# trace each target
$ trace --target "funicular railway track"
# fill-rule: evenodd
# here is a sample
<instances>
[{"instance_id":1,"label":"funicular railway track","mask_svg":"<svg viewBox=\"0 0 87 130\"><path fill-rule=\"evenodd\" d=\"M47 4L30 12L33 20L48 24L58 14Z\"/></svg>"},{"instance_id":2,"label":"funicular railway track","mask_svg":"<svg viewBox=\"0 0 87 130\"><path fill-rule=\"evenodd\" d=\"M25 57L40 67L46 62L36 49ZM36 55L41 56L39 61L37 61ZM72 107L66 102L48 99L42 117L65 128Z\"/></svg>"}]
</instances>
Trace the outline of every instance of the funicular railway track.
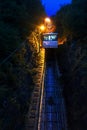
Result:
<instances>
[{"instance_id":1,"label":"funicular railway track","mask_svg":"<svg viewBox=\"0 0 87 130\"><path fill-rule=\"evenodd\" d=\"M66 112L64 103L64 99L62 93L63 88L60 84L58 78L59 74L58 71L58 67L56 63L55 53L55 49L51 50L52 49L47 50L46 48L45 55L45 60L46 60L44 69L42 75L41 73L37 76L41 77L42 80L38 79L38 81L32 96L32 99L30 109L28 116L28 118L26 124L26 129L24 130L68 130L67 125ZM40 69L43 67L39 68ZM52 51L49 51L50 50Z\"/></svg>"},{"instance_id":2,"label":"funicular railway track","mask_svg":"<svg viewBox=\"0 0 87 130\"><path fill-rule=\"evenodd\" d=\"M65 109L64 100L62 93L62 89L63 89L59 82L58 77L56 62L55 53L52 51L50 51L54 53L50 54L52 55L48 54L49 56L46 55L46 67L45 71L44 86L44 92L42 92L42 97L40 105L39 119L38 122L38 130L68 130L67 126L66 113Z\"/></svg>"}]
</instances>

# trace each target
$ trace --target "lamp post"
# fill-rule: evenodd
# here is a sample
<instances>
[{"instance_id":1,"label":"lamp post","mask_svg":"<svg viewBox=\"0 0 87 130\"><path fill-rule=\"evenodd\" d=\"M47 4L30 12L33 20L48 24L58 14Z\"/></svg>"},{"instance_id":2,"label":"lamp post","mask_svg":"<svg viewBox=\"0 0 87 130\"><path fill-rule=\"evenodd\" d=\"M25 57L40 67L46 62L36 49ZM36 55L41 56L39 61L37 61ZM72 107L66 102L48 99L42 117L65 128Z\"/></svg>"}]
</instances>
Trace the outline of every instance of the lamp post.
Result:
<instances>
[{"instance_id":1,"label":"lamp post","mask_svg":"<svg viewBox=\"0 0 87 130\"><path fill-rule=\"evenodd\" d=\"M51 31L51 29L53 26L52 20L48 17L47 18L46 17L44 21L46 28L46 33L50 33Z\"/></svg>"},{"instance_id":2,"label":"lamp post","mask_svg":"<svg viewBox=\"0 0 87 130\"><path fill-rule=\"evenodd\" d=\"M46 17L48 18L45 18L44 23L46 29L45 30L46 33L51 33L55 31L55 26L53 22L50 18Z\"/></svg>"}]
</instances>

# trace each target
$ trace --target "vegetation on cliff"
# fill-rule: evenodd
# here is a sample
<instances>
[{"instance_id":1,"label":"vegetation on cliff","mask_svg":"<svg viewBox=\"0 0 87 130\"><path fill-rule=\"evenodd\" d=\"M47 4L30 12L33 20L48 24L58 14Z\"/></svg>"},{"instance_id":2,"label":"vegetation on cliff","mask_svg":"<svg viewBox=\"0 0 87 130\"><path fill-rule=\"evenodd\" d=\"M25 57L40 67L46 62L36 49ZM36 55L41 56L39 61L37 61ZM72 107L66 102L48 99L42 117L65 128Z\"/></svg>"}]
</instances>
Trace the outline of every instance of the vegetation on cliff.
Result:
<instances>
[{"instance_id":1,"label":"vegetation on cliff","mask_svg":"<svg viewBox=\"0 0 87 130\"><path fill-rule=\"evenodd\" d=\"M59 45L58 52L58 59L60 66L60 70L62 71L62 75L61 79L62 79L65 85L64 86L64 93L66 101L67 110L69 127L70 130L80 130L87 129L87 122L86 124L87 116L87 102L86 104L87 96L87 54L87 32L86 30L87 26L86 21L87 23L87 7L86 9L87 1L85 0L82 1L78 0L73 0L72 3L72 4L64 6L57 14L56 16L57 20L57 27L59 32L59 36L61 39L65 36L66 40L65 44L61 45Z\"/></svg>"},{"instance_id":2,"label":"vegetation on cliff","mask_svg":"<svg viewBox=\"0 0 87 130\"><path fill-rule=\"evenodd\" d=\"M9 1L11 0L4 0L6 1L1 0L0 3L0 130L16 130L23 129L24 122L26 113L27 113L29 107L30 99L31 94L34 87L34 83L33 78L36 73L36 70L38 66L39 62L39 54L37 53L37 49L35 45L34 45L36 41L35 40L31 41L28 40L29 35L31 34L40 22L42 22L42 18L40 18L44 16L44 11L42 6L40 2L40 0L33 0L35 1L29 0L15 0Z\"/></svg>"}]
</instances>

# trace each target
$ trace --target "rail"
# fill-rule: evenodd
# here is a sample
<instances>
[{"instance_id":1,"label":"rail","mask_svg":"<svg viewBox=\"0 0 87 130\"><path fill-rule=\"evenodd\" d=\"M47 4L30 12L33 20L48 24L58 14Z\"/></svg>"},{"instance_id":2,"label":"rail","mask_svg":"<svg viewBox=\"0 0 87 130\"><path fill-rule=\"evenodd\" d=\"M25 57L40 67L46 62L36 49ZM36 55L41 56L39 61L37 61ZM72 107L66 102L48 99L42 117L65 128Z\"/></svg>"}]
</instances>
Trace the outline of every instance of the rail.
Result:
<instances>
[{"instance_id":1,"label":"rail","mask_svg":"<svg viewBox=\"0 0 87 130\"><path fill-rule=\"evenodd\" d=\"M28 113L26 119L25 130L38 130L38 126L39 128L38 124L39 120L40 122L39 114L41 110L41 102L43 98L43 94L44 84L44 79L45 67L45 63L43 60L41 64L38 68L38 72L36 78L35 88L34 89L31 97L31 101ZM43 55L42 60L44 59L44 54L41 54ZM44 53L44 51L42 52Z\"/></svg>"},{"instance_id":2,"label":"rail","mask_svg":"<svg viewBox=\"0 0 87 130\"><path fill-rule=\"evenodd\" d=\"M44 87L41 94L42 94L41 96L40 105L39 116L38 125L38 129L34 129L37 130L55 130L53 129L58 130L68 130L66 114L65 104L64 102L64 98L62 94L63 88L63 87L60 83L58 77L59 76L60 76L58 67L56 59L56 57L53 57L53 55L51 56L54 58L47 61L45 68L44 83L43 82L44 86L43 84Z\"/></svg>"},{"instance_id":3,"label":"rail","mask_svg":"<svg viewBox=\"0 0 87 130\"><path fill-rule=\"evenodd\" d=\"M43 101L41 100L43 100L44 92L44 83L45 73L45 69L46 65L45 67L46 63L44 63L44 68L43 75L41 88L40 99L39 104L39 108L38 121L38 130L40 130L40 125L41 119L40 116L41 118L42 105Z\"/></svg>"}]
</instances>

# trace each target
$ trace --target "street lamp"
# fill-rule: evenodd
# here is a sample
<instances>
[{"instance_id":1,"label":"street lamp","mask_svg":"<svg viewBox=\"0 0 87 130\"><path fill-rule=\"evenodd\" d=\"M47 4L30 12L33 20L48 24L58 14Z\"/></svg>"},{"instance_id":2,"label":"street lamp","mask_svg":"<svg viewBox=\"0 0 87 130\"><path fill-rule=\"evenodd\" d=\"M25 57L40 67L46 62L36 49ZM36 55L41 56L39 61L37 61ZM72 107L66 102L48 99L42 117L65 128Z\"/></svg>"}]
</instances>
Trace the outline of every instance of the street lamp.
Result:
<instances>
[{"instance_id":1,"label":"street lamp","mask_svg":"<svg viewBox=\"0 0 87 130\"><path fill-rule=\"evenodd\" d=\"M54 31L54 27L53 22L50 18L46 17L48 18L44 18L46 19L44 20L46 29L45 30L46 33L50 33Z\"/></svg>"},{"instance_id":2,"label":"street lamp","mask_svg":"<svg viewBox=\"0 0 87 130\"><path fill-rule=\"evenodd\" d=\"M42 33L45 29L45 26L43 25L42 26L41 24L40 29Z\"/></svg>"},{"instance_id":3,"label":"street lamp","mask_svg":"<svg viewBox=\"0 0 87 130\"><path fill-rule=\"evenodd\" d=\"M45 17L45 22L48 23L52 22L51 21L51 19L47 17L46 19Z\"/></svg>"}]
</instances>

